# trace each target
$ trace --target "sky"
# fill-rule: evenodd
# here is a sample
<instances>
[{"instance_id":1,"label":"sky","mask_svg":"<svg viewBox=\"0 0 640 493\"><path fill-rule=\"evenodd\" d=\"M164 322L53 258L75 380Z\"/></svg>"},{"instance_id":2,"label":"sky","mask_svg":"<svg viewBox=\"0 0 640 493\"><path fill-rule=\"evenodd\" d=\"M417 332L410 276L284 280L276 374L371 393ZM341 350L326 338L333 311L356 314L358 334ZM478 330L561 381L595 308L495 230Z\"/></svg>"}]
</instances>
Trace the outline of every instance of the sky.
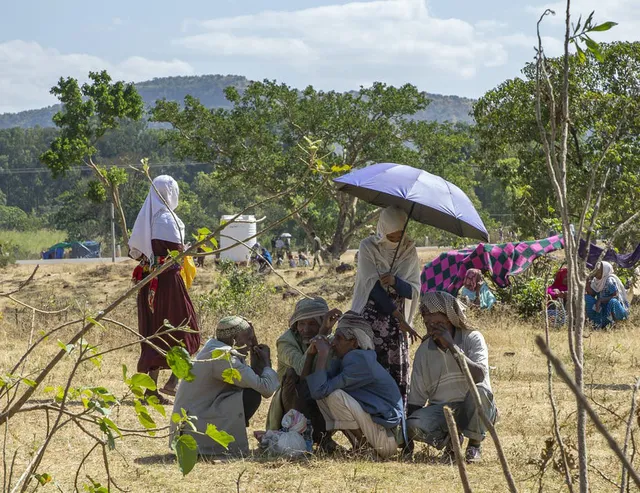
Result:
<instances>
[{"instance_id":1,"label":"sky","mask_svg":"<svg viewBox=\"0 0 640 493\"><path fill-rule=\"evenodd\" d=\"M85 79L89 71L106 69L116 79L136 82L164 76L211 74L236 74L253 80L274 79L299 88L311 85L319 89L350 90L378 81L398 85L410 82L423 91L477 98L506 79L519 76L521 68L534 57L536 22L546 7L557 11L557 16L547 18L541 29L547 54L560 55L565 5L548 0L195 0L169 1L110 0L106 2L31 0L0 0L0 113L39 108L57 102L48 92L62 75ZM594 10L597 23L612 20L620 24L612 30L595 36L598 41L640 41L640 0L573 0L572 16L587 15Z\"/></svg>"}]
</instances>

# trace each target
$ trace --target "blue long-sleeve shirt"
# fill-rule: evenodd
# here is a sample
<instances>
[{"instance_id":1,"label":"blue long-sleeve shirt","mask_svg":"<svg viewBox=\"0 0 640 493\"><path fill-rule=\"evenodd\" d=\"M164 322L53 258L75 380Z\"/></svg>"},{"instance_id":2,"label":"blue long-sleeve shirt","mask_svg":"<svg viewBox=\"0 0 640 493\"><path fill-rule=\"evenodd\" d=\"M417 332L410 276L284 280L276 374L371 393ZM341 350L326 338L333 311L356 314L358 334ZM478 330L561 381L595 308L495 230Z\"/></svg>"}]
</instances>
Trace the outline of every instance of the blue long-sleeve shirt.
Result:
<instances>
[{"instance_id":1,"label":"blue long-sleeve shirt","mask_svg":"<svg viewBox=\"0 0 640 493\"><path fill-rule=\"evenodd\" d=\"M372 420L388 429L400 425L404 428L404 422L403 401L396 382L391 376L377 361L375 351L358 349L348 352L340 361L334 361L330 370L319 370L308 376L306 380L313 400L323 399L336 390L341 389L355 399L360 404L364 411L371 415Z\"/></svg>"},{"instance_id":2,"label":"blue long-sleeve shirt","mask_svg":"<svg viewBox=\"0 0 640 493\"><path fill-rule=\"evenodd\" d=\"M389 295L386 289L382 287L380 281L377 281L372 290L369 296L376 304L377 308L384 314L389 315L395 311L397 307ZM410 284L396 276L396 282L393 288L398 295L402 298L408 299L412 299L413 294L412 289Z\"/></svg>"}]
</instances>

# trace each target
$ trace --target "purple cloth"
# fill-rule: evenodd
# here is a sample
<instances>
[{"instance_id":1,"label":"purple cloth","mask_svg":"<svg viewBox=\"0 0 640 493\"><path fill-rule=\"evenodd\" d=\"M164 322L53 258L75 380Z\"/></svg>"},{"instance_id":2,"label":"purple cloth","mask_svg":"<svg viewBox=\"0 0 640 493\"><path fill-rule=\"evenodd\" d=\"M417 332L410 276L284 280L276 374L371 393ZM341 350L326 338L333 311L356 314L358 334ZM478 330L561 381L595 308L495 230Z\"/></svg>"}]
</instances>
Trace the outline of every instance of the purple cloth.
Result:
<instances>
[{"instance_id":1,"label":"purple cloth","mask_svg":"<svg viewBox=\"0 0 640 493\"><path fill-rule=\"evenodd\" d=\"M617 265L623 268L633 268L640 260L640 242L633 252L625 254L616 253L613 249L608 250L604 255L603 260ZM591 243L586 260L587 266L590 268L594 268L602 253L603 249ZM585 259L585 240L581 240L580 250L580 256Z\"/></svg>"}]
</instances>

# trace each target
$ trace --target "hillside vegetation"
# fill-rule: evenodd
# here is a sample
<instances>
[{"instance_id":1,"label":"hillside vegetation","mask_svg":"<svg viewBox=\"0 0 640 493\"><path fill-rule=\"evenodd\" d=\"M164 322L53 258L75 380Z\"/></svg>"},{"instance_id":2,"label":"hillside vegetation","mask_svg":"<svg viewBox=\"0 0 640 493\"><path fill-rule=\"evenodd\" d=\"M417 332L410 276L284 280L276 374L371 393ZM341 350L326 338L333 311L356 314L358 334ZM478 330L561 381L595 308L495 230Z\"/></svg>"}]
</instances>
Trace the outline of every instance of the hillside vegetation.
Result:
<instances>
[{"instance_id":1,"label":"hillside vegetation","mask_svg":"<svg viewBox=\"0 0 640 493\"><path fill-rule=\"evenodd\" d=\"M224 94L224 90L228 87L234 87L241 92L252 82L243 76L227 75L205 75L201 76L182 76L157 78L135 84L137 90L142 97L146 106L152 106L157 100L165 98L170 101L182 101L187 94L197 97L206 107L216 108L220 107L225 108L231 107ZM424 110L415 115L414 119L443 122L445 121L470 123L474 120L470 114L472 107L473 100L456 96L447 96L435 94L427 94L432 103ZM45 127L53 127L52 116L61 109L61 105L54 105L44 108L13 113L0 114L0 129L16 127L27 128L38 126Z\"/></svg>"}]
</instances>

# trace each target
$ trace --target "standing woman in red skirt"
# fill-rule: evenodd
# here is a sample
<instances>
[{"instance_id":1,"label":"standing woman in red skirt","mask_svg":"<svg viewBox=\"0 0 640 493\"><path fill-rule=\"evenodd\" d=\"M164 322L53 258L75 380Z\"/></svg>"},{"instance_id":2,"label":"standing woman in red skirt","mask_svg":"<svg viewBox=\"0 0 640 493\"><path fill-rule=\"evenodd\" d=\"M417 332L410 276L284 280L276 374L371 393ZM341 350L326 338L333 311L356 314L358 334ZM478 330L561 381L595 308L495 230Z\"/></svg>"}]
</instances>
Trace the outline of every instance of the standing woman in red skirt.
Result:
<instances>
[{"instance_id":1,"label":"standing woman in red skirt","mask_svg":"<svg viewBox=\"0 0 640 493\"><path fill-rule=\"evenodd\" d=\"M150 340L152 344L141 342L141 353L137 366L137 372L148 373L156 383L160 370L169 368L164 355L158 351L156 347L166 351L179 344L183 344L191 356L196 354L200 345L199 329L195 312L180 272L181 266L176 264L146 285L139 291L137 299L138 317L138 329L141 336L147 338L165 329L165 319L174 327L187 327L196 333L178 331L156 337ZM136 219L129 242L130 256L140 261L140 265L134 270L134 282L139 282L170 258L168 251L184 251L184 224L173 211L178 207L179 189L178 184L171 176L161 175L154 179L148 195ZM177 379L173 374L160 391L168 395L175 395ZM162 404L171 403L156 391L150 393L157 396Z\"/></svg>"}]
</instances>

